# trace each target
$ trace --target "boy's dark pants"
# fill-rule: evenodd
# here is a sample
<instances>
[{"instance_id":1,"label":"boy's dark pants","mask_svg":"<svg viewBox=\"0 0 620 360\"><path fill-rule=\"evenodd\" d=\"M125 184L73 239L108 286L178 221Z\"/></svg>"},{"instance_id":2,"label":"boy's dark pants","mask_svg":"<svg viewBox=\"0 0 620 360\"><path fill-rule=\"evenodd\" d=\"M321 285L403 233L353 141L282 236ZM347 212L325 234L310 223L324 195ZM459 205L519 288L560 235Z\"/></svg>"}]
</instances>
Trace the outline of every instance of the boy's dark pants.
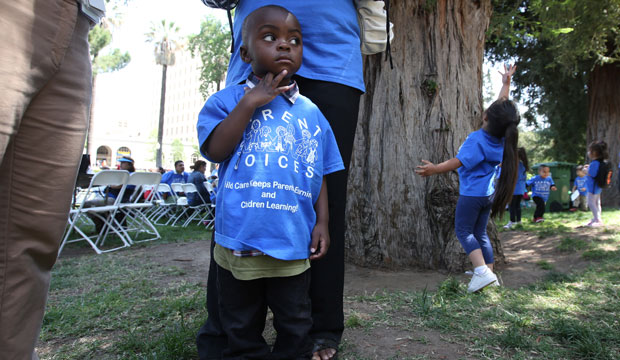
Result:
<instances>
[{"instance_id":1,"label":"boy's dark pants","mask_svg":"<svg viewBox=\"0 0 620 360\"><path fill-rule=\"evenodd\" d=\"M532 198L536 205L536 208L534 214L534 218L541 218L544 216L545 210L545 201L540 197L536 196Z\"/></svg>"},{"instance_id":2,"label":"boy's dark pants","mask_svg":"<svg viewBox=\"0 0 620 360\"><path fill-rule=\"evenodd\" d=\"M509 206L510 220L512 222L517 222L521 221L521 201L523 197L523 195L513 195Z\"/></svg>"},{"instance_id":3,"label":"boy's dark pants","mask_svg":"<svg viewBox=\"0 0 620 360\"><path fill-rule=\"evenodd\" d=\"M233 359L237 360L248 359L311 359L313 343L309 335L312 326L311 305L308 293L311 275L309 270L295 276L285 277L263 278L245 281L236 279L231 272L217 265L217 280L219 293L220 317L223 329L228 338L228 347L223 352L222 359ZM274 327L277 333L277 339L271 352L262 335L265 325L268 306L272 311L274 315Z\"/></svg>"},{"instance_id":4,"label":"boy's dark pants","mask_svg":"<svg viewBox=\"0 0 620 360\"><path fill-rule=\"evenodd\" d=\"M346 199L348 171L352 153L361 93L358 89L335 83L308 79L295 76L301 93L315 103L329 122L334 134L346 169L327 176L329 211L329 230L331 243L326 258L312 262L310 293L312 308L313 327L310 335L315 340L327 340L327 344L339 345L344 328L343 299L344 277L344 244ZM215 262L211 259L207 288L207 310L209 314L207 321L199 331L197 338L197 346L200 359L219 359L222 347L226 342L226 337L221 330L221 324L217 315L218 310L217 291L215 280Z\"/></svg>"}]
</instances>

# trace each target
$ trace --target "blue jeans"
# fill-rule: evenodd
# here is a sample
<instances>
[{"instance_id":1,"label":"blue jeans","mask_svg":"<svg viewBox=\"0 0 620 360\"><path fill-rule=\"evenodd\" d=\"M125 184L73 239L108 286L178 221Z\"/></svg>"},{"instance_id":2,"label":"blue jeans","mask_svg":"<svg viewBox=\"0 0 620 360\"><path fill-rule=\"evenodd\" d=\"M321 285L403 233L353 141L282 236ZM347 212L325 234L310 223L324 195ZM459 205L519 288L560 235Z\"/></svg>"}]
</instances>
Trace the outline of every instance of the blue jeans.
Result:
<instances>
[{"instance_id":1,"label":"blue jeans","mask_svg":"<svg viewBox=\"0 0 620 360\"><path fill-rule=\"evenodd\" d=\"M474 250L481 249L486 264L491 264L494 262L493 249L487 234L486 229L491 209L491 196L483 197L466 196L460 195L456 206L455 223L455 230L457 238L468 255Z\"/></svg>"}]
</instances>

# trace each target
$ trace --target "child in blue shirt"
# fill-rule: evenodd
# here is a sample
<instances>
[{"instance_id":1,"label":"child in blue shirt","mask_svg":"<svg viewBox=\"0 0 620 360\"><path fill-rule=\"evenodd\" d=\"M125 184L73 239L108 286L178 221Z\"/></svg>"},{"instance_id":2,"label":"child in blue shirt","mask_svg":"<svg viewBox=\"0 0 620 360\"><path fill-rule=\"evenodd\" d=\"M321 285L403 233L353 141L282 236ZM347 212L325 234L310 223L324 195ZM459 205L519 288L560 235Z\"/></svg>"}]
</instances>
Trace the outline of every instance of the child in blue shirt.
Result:
<instances>
[{"instance_id":1,"label":"child in blue shirt","mask_svg":"<svg viewBox=\"0 0 620 360\"><path fill-rule=\"evenodd\" d=\"M525 184L527 176L527 171L529 171L529 164L525 148L519 146L518 151L519 162L518 169L518 176L517 181L509 207L510 221L503 227L506 229L511 229L515 226L521 224L521 201L526 190Z\"/></svg>"},{"instance_id":2,"label":"child in blue shirt","mask_svg":"<svg viewBox=\"0 0 620 360\"><path fill-rule=\"evenodd\" d=\"M576 211L578 207L582 211L587 211L587 190L586 185L587 179L586 172L583 165L579 165L576 169L576 174L577 176L574 181L574 186L572 192L578 191L579 195L573 202L573 208L571 208L571 211Z\"/></svg>"},{"instance_id":3,"label":"child in blue shirt","mask_svg":"<svg viewBox=\"0 0 620 360\"><path fill-rule=\"evenodd\" d=\"M472 132L464 142L455 158L436 165L423 159L424 164L417 167L416 173L422 176L428 176L458 169L459 177L459 198L456 206L455 223L456 235L467 254L474 267L474 274L468 286L468 292L476 292L490 285L497 284L497 277L493 272L494 259L492 246L486 232L489 216L501 216L512 196L518 175L518 157L517 153L519 113L515 103L509 100L510 80L516 69L514 65L502 73L503 84L499 97L483 114L483 129ZM496 181L497 166L502 163L502 176Z\"/></svg>"},{"instance_id":4,"label":"child in blue shirt","mask_svg":"<svg viewBox=\"0 0 620 360\"><path fill-rule=\"evenodd\" d=\"M602 226L603 224L601 216L602 211L601 207L600 196L603 189L596 183L595 179L598 173L600 167L600 163L608 158L608 147L605 141L595 141L590 144L588 148L588 157L592 160L587 169L588 173L586 184L587 192L587 199L588 205L594 217L585 225L589 227L595 227Z\"/></svg>"},{"instance_id":5,"label":"child in blue shirt","mask_svg":"<svg viewBox=\"0 0 620 360\"><path fill-rule=\"evenodd\" d=\"M549 196L550 190L555 191L557 189L551 176L550 169L547 165L541 165L538 170L539 174L531 178L526 182L526 186L532 187L532 198L536 205L536 208L533 217L533 222L536 223L544 222L545 204Z\"/></svg>"},{"instance_id":6,"label":"child in blue shirt","mask_svg":"<svg viewBox=\"0 0 620 360\"><path fill-rule=\"evenodd\" d=\"M246 17L242 26L243 40L240 54L243 61L251 65L252 72L244 85L228 86L210 97L199 115L198 135L202 153L211 161L220 163L216 212L214 261L216 261L221 323L228 340L228 347L222 354L223 358L308 358L312 356L313 344L309 334L312 324L309 294L309 261L323 257L329 245L327 191L324 175L344 169L333 133L327 121L315 105L299 93L296 83L290 79L300 67L302 58L302 32L296 17L284 8L272 5L259 8ZM267 308L272 309L277 336L272 353L262 336Z\"/></svg>"}]
</instances>

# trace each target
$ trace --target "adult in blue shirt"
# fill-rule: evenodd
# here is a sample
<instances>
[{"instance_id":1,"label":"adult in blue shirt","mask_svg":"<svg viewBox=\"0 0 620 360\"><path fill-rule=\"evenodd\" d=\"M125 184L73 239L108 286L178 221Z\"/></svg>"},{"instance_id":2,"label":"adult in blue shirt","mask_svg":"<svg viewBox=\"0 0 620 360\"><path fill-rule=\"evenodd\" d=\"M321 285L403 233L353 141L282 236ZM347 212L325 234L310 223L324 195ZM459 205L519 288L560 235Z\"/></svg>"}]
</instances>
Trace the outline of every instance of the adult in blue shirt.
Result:
<instances>
[{"instance_id":1,"label":"adult in blue shirt","mask_svg":"<svg viewBox=\"0 0 620 360\"><path fill-rule=\"evenodd\" d=\"M283 0L241 0L236 8L233 27L234 47L228 69L226 86L235 85L245 81L251 72L251 67L240 59L240 47L242 43L241 26L246 16L257 8L267 5L278 5L287 9L298 18L304 35L304 46L302 66L293 78L297 82L301 94L309 98L321 111L328 121L332 129L346 170L326 175L329 203L329 232L331 243L327 254L323 259L312 262L310 293L312 304L313 327L310 334L317 345L315 355L325 359L330 359L335 356L344 328L343 298L344 276L344 246L345 220L348 167L351 159L361 93L365 92L358 22L354 2L350 0L333 0L326 6L324 1L314 0L301 1ZM218 358L225 341L218 316L217 291L215 280L215 262L211 261L207 289L207 306L209 318L199 332L197 340L198 351L201 359Z\"/></svg>"},{"instance_id":2,"label":"adult in blue shirt","mask_svg":"<svg viewBox=\"0 0 620 360\"><path fill-rule=\"evenodd\" d=\"M167 172L168 173L163 174L161 179L161 183L167 183L169 186L173 183L188 183L189 174L185 172L184 162L182 160L178 160L174 163L175 169Z\"/></svg>"},{"instance_id":3,"label":"adult in blue shirt","mask_svg":"<svg viewBox=\"0 0 620 360\"><path fill-rule=\"evenodd\" d=\"M189 206L196 206L206 202L207 203L211 203L210 195L204 185L205 180L206 182L205 174L207 163L202 160L197 160L190 168L194 171L189 175L188 182L194 184L200 196L195 193L187 194Z\"/></svg>"}]
</instances>

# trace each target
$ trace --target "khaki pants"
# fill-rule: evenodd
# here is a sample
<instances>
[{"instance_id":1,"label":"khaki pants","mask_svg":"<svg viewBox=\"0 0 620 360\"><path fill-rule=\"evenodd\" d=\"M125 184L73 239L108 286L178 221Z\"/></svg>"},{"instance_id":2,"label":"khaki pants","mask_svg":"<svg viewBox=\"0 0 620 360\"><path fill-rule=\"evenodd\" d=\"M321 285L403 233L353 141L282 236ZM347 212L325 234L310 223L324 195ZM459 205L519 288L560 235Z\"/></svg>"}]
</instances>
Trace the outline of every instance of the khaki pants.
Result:
<instances>
[{"instance_id":1,"label":"khaki pants","mask_svg":"<svg viewBox=\"0 0 620 360\"><path fill-rule=\"evenodd\" d=\"M91 71L88 41L89 21L80 13L76 0L13 0L0 2L0 358L4 360L37 358L34 350L41 326L50 278L50 271L56 260L61 237L66 224L79 161L83 149L91 96Z\"/></svg>"}]
</instances>

